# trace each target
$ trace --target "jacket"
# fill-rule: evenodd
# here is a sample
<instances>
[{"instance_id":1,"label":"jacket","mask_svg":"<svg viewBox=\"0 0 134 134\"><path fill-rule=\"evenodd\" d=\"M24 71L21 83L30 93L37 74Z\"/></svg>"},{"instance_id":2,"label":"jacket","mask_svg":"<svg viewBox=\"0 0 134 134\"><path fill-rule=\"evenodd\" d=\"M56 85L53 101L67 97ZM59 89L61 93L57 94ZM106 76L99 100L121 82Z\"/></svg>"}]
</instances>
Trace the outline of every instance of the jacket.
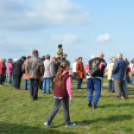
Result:
<instances>
[{"instance_id":1,"label":"jacket","mask_svg":"<svg viewBox=\"0 0 134 134\"><path fill-rule=\"evenodd\" d=\"M22 69L23 61L21 59L17 61L13 66L13 76L17 76L22 77Z\"/></svg>"},{"instance_id":2,"label":"jacket","mask_svg":"<svg viewBox=\"0 0 134 134\"><path fill-rule=\"evenodd\" d=\"M49 60L47 59L43 62L45 71L43 77L44 78L50 78L56 75L54 73L54 68L52 62Z\"/></svg>"},{"instance_id":3,"label":"jacket","mask_svg":"<svg viewBox=\"0 0 134 134\"><path fill-rule=\"evenodd\" d=\"M103 78L105 69L107 64L106 64L105 60L101 57L97 57L89 61L89 67L91 71L95 66L97 66L99 70L98 71L96 75L93 77L99 77ZM101 63L105 63L105 65L103 64Z\"/></svg>"},{"instance_id":4,"label":"jacket","mask_svg":"<svg viewBox=\"0 0 134 134\"><path fill-rule=\"evenodd\" d=\"M80 78L85 78L85 74L84 67L82 62L78 62L76 65L77 78L79 79Z\"/></svg>"},{"instance_id":5,"label":"jacket","mask_svg":"<svg viewBox=\"0 0 134 134\"><path fill-rule=\"evenodd\" d=\"M53 76L56 76L57 70L57 61L52 61L53 69Z\"/></svg>"},{"instance_id":6,"label":"jacket","mask_svg":"<svg viewBox=\"0 0 134 134\"><path fill-rule=\"evenodd\" d=\"M56 81L56 77L54 80L54 96L59 97L69 97L67 96L72 97L71 81L71 77L70 77L68 72L65 70L63 70L62 77L62 83L61 87L58 87L55 81Z\"/></svg>"},{"instance_id":7,"label":"jacket","mask_svg":"<svg viewBox=\"0 0 134 134\"><path fill-rule=\"evenodd\" d=\"M44 66L42 60L38 57L32 56L27 62L26 68L29 75L31 79L39 79L43 76L44 72Z\"/></svg>"},{"instance_id":8,"label":"jacket","mask_svg":"<svg viewBox=\"0 0 134 134\"><path fill-rule=\"evenodd\" d=\"M108 80L112 80L112 73L114 65L114 63L109 63L107 67L108 73Z\"/></svg>"},{"instance_id":9,"label":"jacket","mask_svg":"<svg viewBox=\"0 0 134 134\"><path fill-rule=\"evenodd\" d=\"M127 64L126 69L126 78L129 78L129 73L131 70L131 69Z\"/></svg>"},{"instance_id":10,"label":"jacket","mask_svg":"<svg viewBox=\"0 0 134 134\"><path fill-rule=\"evenodd\" d=\"M8 62L7 65L7 71L8 75L11 75L12 73L12 62Z\"/></svg>"},{"instance_id":11,"label":"jacket","mask_svg":"<svg viewBox=\"0 0 134 134\"><path fill-rule=\"evenodd\" d=\"M57 56L57 57L61 57L62 59L63 55L63 49L62 48L58 48L56 52Z\"/></svg>"},{"instance_id":12,"label":"jacket","mask_svg":"<svg viewBox=\"0 0 134 134\"><path fill-rule=\"evenodd\" d=\"M121 58L117 60L114 65L112 73L112 78L115 80L121 81L125 81L126 77L126 62Z\"/></svg>"},{"instance_id":13,"label":"jacket","mask_svg":"<svg viewBox=\"0 0 134 134\"><path fill-rule=\"evenodd\" d=\"M5 75L6 73L6 67L4 62L0 62L0 75Z\"/></svg>"},{"instance_id":14,"label":"jacket","mask_svg":"<svg viewBox=\"0 0 134 134\"><path fill-rule=\"evenodd\" d=\"M30 78L29 74L28 74L26 66L27 66L27 62L25 62L22 67L23 68L25 68L25 72L23 76L24 79L29 80Z\"/></svg>"}]
</instances>

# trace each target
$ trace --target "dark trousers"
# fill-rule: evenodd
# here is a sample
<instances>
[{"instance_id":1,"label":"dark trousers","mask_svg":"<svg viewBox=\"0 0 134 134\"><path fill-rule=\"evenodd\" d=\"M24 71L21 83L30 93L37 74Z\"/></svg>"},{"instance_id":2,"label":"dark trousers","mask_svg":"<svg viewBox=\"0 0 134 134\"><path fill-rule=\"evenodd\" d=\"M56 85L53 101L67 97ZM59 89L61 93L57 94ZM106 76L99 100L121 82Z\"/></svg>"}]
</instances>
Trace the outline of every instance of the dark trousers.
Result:
<instances>
[{"instance_id":1,"label":"dark trousers","mask_svg":"<svg viewBox=\"0 0 134 134\"><path fill-rule=\"evenodd\" d=\"M129 98L128 97L125 85L125 81L120 81L116 80L114 81L114 85L116 96L116 97L120 99L121 97L121 91L125 99Z\"/></svg>"},{"instance_id":2,"label":"dark trousers","mask_svg":"<svg viewBox=\"0 0 134 134\"><path fill-rule=\"evenodd\" d=\"M4 75L0 75L0 85L2 85L4 80Z\"/></svg>"},{"instance_id":3,"label":"dark trousers","mask_svg":"<svg viewBox=\"0 0 134 134\"><path fill-rule=\"evenodd\" d=\"M70 123L69 107L69 98L67 97L68 98L64 98L60 100L56 99L54 99L54 104L49 116L47 120L48 123L50 124L57 113L61 105L62 105L63 109L63 113L66 126L67 125L71 124Z\"/></svg>"},{"instance_id":4,"label":"dark trousers","mask_svg":"<svg viewBox=\"0 0 134 134\"><path fill-rule=\"evenodd\" d=\"M55 76L51 78L52 82L52 92L54 89L54 80Z\"/></svg>"},{"instance_id":5,"label":"dark trousers","mask_svg":"<svg viewBox=\"0 0 134 134\"><path fill-rule=\"evenodd\" d=\"M20 87L21 77L19 76L14 76L15 80L15 87L16 89L20 89Z\"/></svg>"},{"instance_id":6,"label":"dark trousers","mask_svg":"<svg viewBox=\"0 0 134 134\"><path fill-rule=\"evenodd\" d=\"M39 89L41 89L42 91L43 87L43 81L39 81Z\"/></svg>"},{"instance_id":7,"label":"dark trousers","mask_svg":"<svg viewBox=\"0 0 134 134\"><path fill-rule=\"evenodd\" d=\"M114 81L110 80L108 80L108 89L109 93L110 91L114 92L115 91L114 88Z\"/></svg>"},{"instance_id":8,"label":"dark trousers","mask_svg":"<svg viewBox=\"0 0 134 134\"><path fill-rule=\"evenodd\" d=\"M39 80L37 79L30 79L31 88L30 93L31 91L31 95L33 100L37 100L38 98L38 92Z\"/></svg>"},{"instance_id":9,"label":"dark trousers","mask_svg":"<svg viewBox=\"0 0 134 134\"><path fill-rule=\"evenodd\" d=\"M83 79L79 79L81 78L77 79L77 89L81 89L81 86Z\"/></svg>"},{"instance_id":10,"label":"dark trousers","mask_svg":"<svg viewBox=\"0 0 134 134\"><path fill-rule=\"evenodd\" d=\"M73 73L72 79L77 79L77 73Z\"/></svg>"}]
</instances>

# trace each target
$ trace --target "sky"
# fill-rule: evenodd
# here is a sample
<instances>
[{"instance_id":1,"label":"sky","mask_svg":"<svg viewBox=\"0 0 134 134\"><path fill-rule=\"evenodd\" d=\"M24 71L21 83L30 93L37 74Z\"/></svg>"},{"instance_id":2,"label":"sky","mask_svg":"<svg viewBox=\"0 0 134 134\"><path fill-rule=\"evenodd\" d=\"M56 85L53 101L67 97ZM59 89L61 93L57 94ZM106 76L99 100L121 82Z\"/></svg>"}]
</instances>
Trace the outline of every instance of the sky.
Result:
<instances>
[{"instance_id":1,"label":"sky","mask_svg":"<svg viewBox=\"0 0 134 134\"><path fill-rule=\"evenodd\" d=\"M68 60L73 62L75 58L82 57L85 65L90 59L91 55L96 55L100 52L104 52L106 61L110 63L110 58L117 55L118 52L123 53L124 58L126 57L130 60L134 59L133 52L134 24L134 9L133 11L134 4L133 0L125 1L127 0L63 0L0 0L0 57L11 58L19 58L24 55L27 56L32 54L32 50L35 49L39 50L40 57L47 54L51 54L51 57L56 56L56 52L58 44L62 44L64 53L68 53Z\"/></svg>"}]
</instances>

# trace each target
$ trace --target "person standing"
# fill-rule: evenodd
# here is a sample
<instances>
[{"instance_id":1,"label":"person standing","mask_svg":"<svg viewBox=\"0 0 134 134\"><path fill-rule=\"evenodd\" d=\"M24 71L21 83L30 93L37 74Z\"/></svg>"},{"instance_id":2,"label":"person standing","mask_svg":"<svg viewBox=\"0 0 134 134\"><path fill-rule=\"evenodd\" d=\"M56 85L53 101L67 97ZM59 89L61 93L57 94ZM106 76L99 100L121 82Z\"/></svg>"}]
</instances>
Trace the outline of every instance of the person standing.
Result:
<instances>
[{"instance_id":1,"label":"person standing","mask_svg":"<svg viewBox=\"0 0 134 134\"><path fill-rule=\"evenodd\" d=\"M12 85L12 66L13 62L12 64L12 59L8 59L7 67L8 79L8 85Z\"/></svg>"},{"instance_id":2,"label":"person standing","mask_svg":"<svg viewBox=\"0 0 134 134\"><path fill-rule=\"evenodd\" d=\"M30 91L32 99L35 100L39 99L38 98L38 91L39 81L42 76L43 76L44 72L44 68L43 63L41 59L42 58L37 57L39 56L38 50L33 49L35 50L32 51L32 55L34 55L28 60L26 68L27 68L27 71L30 77L30 81L31 87Z\"/></svg>"},{"instance_id":3,"label":"person standing","mask_svg":"<svg viewBox=\"0 0 134 134\"><path fill-rule=\"evenodd\" d=\"M68 55L67 54L63 54L63 56L61 60L61 62L66 60L66 59Z\"/></svg>"},{"instance_id":4,"label":"person standing","mask_svg":"<svg viewBox=\"0 0 134 134\"><path fill-rule=\"evenodd\" d=\"M127 91L127 84L129 80L128 81L129 77L129 72L131 71L131 67L130 69L129 65L126 65L126 73L125 86ZM127 64L127 63L126 62L126 64Z\"/></svg>"},{"instance_id":5,"label":"person standing","mask_svg":"<svg viewBox=\"0 0 134 134\"><path fill-rule=\"evenodd\" d=\"M54 79L56 75L57 67L57 58L56 57L52 57L52 61L53 69L53 77L51 78L52 82L52 91L54 87Z\"/></svg>"},{"instance_id":6,"label":"person standing","mask_svg":"<svg viewBox=\"0 0 134 134\"><path fill-rule=\"evenodd\" d=\"M45 57L45 61L43 62L45 71L44 73L43 80L43 93L47 92L45 93L50 94L50 81L51 79L54 75L53 69L53 65L51 61L50 60L50 55L46 55Z\"/></svg>"},{"instance_id":7,"label":"person standing","mask_svg":"<svg viewBox=\"0 0 134 134\"><path fill-rule=\"evenodd\" d=\"M114 79L112 77L112 73L115 61L116 61L116 57L113 57L109 60L111 60L111 63L108 64L106 72L107 70L108 74L108 91L110 92L112 92L110 91L115 92L114 87Z\"/></svg>"},{"instance_id":8,"label":"person standing","mask_svg":"<svg viewBox=\"0 0 134 134\"><path fill-rule=\"evenodd\" d=\"M14 70L16 63L18 60L19 59L15 59L13 60L12 71L13 79L12 86L15 87L15 79L13 73L14 75Z\"/></svg>"},{"instance_id":9,"label":"person standing","mask_svg":"<svg viewBox=\"0 0 134 134\"><path fill-rule=\"evenodd\" d=\"M69 106L69 99L70 97L70 102L74 101L73 100L72 92L71 87L71 77L69 75L68 71L70 68L70 62L68 61L63 61L60 66L56 77L55 79L54 88L54 105L45 123L43 124L46 125L44 126L51 127L50 125L53 119L57 113L61 105L62 105L63 109L64 120L65 122L65 127L69 127L77 125L75 123L71 123L70 121Z\"/></svg>"},{"instance_id":10,"label":"person standing","mask_svg":"<svg viewBox=\"0 0 134 134\"><path fill-rule=\"evenodd\" d=\"M61 57L62 58L63 57L63 53L62 44L59 44L58 47L57 52L56 50L57 57Z\"/></svg>"},{"instance_id":11,"label":"person standing","mask_svg":"<svg viewBox=\"0 0 134 134\"><path fill-rule=\"evenodd\" d=\"M0 86L2 86L4 81L4 76L6 73L6 69L5 60L6 62L5 58L1 58L0 65Z\"/></svg>"},{"instance_id":12,"label":"person standing","mask_svg":"<svg viewBox=\"0 0 134 134\"><path fill-rule=\"evenodd\" d=\"M128 97L127 92L125 86L126 72L126 63L123 59L123 55L120 53L118 53L117 56L117 60L114 65L114 67L112 73L112 78L114 78L114 85L116 96L116 98L121 99L121 91L125 99L129 98Z\"/></svg>"},{"instance_id":13,"label":"person standing","mask_svg":"<svg viewBox=\"0 0 134 134\"><path fill-rule=\"evenodd\" d=\"M27 61L25 62L24 63L22 67L25 71L24 72L23 76L24 80L24 90L27 90L28 88L27 89L28 85L27 87L28 84L28 80L29 82L30 83L30 82L29 79L30 81L30 77L27 71L26 65L27 67L27 62L31 57L32 56L27 56ZM29 89L32 89L31 88L31 84L30 84L29 84Z\"/></svg>"},{"instance_id":14,"label":"person standing","mask_svg":"<svg viewBox=\"0 0 134 134\"><path fill-rule=\"evenodd\" d=\"M43 79L42 77L39 81L39 90L43 90ZM44 57L43 55L41 59L43 63L45 60L45 56Z\"/></svg>"},{"instance_id":15,"label":"person standing","mask_svg":"<svg viewBox=\"0 0 134 134\"><path fill-rule=\"evenodd\" d=\"M72 72L73 70L73 75L72 79L77 79L76 67L77 63L77 59L75 59L73 64L73 68Z\"/></svg>"},{"instance_id":16,"label":"person standing","mask_svg":"<svg viewBox=\"0 0 134 134\"><path fill-rule=\"evenodd\" d=\"M85 79L85 75L84 66L82 62L82 57L80 57L79 56L78 61L76 65L77 79L77 89L81 89L81 85L83 80L84 77Z\"/></svg>"},{"instance_id":17,"label":"person standing","mask_svg":"<svg viewBox=\"0 0 134 134\"><path fill-rule=\"evenodd\" d=\"M97 107L98 102L100 98L102 83L103 78L105 69L107 64L106 63L104 59L104 53L100 52L97 57L89 61L89 70L90 68L89 72L88 85L88 95L87 99L88 103L88 106L93 108L94 109L98 108ZM93 93L94 89L95 91L94 100L93 97ZM92 99L93 101L93 107L92 104ZM97 71L94 71L95 70Z\"/></svg>"},{"instance_id":18,"label":"person standing","mask_svg":"<svg viewBox=\"0 0 134 134\"><path fill-rule=\"evenodd\" d=\"M13 75L15 79L15 87L16 89L20 89L20 86L22 74L22 66L26 59L26 57L24 56L22 56L21 59L19 59L16 63L14 67L13 65Z\"/></svg>"}]
</instances>

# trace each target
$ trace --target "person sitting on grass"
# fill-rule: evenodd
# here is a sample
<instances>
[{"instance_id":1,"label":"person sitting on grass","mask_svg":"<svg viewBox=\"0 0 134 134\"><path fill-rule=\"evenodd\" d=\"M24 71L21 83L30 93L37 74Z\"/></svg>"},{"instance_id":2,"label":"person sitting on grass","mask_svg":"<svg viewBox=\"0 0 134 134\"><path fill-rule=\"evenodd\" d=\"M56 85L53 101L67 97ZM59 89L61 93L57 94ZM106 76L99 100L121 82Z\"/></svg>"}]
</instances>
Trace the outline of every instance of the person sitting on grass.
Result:
<instances>
[{"instance_id":1,"label":"person sitting on grass","mask_svg":"<svg viewBox=\"0 0 134 134\"><path fill-rule=\"evenodd\" d=\"M63 61L61 64L56 77L55 79L54 88L54 105L51 111L49 116L48 116L47 120L44 124L45 126L50 127L50 125L53 119L57 113L61 105L62 105L63 109L63 113L65 122L65 127L74 126L75 126L75 123L71 123L70 121L69 108L69 96L70 98L70 102L74 101L73 100L71 86L71 76L70 78L68 70L70 69L70 62L68 61Z\"/></svg>"}]
</instances>

